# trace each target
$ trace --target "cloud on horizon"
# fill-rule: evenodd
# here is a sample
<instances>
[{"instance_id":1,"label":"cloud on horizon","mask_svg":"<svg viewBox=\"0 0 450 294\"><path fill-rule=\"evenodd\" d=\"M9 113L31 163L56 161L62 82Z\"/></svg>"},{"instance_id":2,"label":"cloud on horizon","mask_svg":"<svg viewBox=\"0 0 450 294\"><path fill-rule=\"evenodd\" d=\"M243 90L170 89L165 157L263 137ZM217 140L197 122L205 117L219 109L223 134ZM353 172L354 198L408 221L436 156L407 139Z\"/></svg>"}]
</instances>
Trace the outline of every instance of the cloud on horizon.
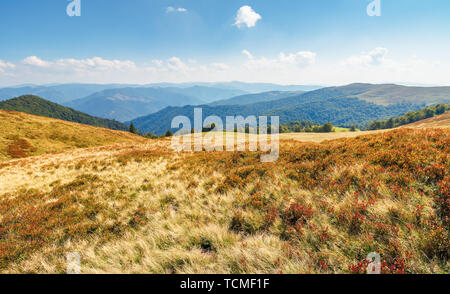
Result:
<instances>
[{"instance_id":1,"label":"cloud on horizon","mask_svg":"<svg viewBox=\"0 0 450 294\"><path fill-rule=\"evenodd\" d=\"M382 83L410 83L435 84L449 85L445 73L448 68L444 64L437 61L424 60L416 56L407 57L397 60L389 58L389 49L382 47L377 47L371 50L333 61L326 62L313 51L301 51L286 53L282 52L274 56L255 56L248 50L242 50L241 54L246 56L227 63L220 60L205 62L191 58L184 59L176 56L165 59L151 59L147 62L137 63L131 60L107 59L100 57L94 57L85 59L65 58L53 60L45 60L37 56L29 56L16 63L0 59L0 85L12 85L28 83L42 84L49 83L83 82L96 83L130 83L171 82L225 81L238 80L248 82L269 82L283 84L314 84L337 85L355 82Z\"/></svg>"},{"instance_id":2,"label":"cloud on horizon","mask_svg":"<svg viewBox=\"0 0 450 294\"><path fill-rule=\"evenodd\" d=\"M259 58L255 58L248 50L243 50L242 53L247 56L248 60L244 65L249 69L254 70L266 69L273 70L283 70L289 67L304 68L315 63L316 57L316 53L309 51L300 51L296 53L292 53L286 54L281 52L277 58L272 58L272 59L264 57Z\"/></svg>"}]
</instances>

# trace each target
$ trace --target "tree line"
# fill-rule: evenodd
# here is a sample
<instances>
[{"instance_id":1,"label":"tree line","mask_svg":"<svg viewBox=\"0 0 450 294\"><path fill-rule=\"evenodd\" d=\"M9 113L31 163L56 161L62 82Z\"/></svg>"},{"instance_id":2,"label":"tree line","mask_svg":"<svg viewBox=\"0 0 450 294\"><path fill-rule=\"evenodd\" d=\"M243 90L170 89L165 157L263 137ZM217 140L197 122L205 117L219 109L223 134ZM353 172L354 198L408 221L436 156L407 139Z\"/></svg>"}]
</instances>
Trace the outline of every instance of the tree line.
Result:
<instances>
[{"instance_id":1,"label":"tree line","mask_svg":"<svg viewBox=\"0 0 450 294\"><path fill-rule=\"evenodd\" d=\"M402 116L395 118L391 118L387 120L381 121L375 121L371 122L367 128L368 130L372 130L389 129L412 123L439 115L444 113L450 109L450 104L438 104L432 106L426 107L417 111L413 111L409 112Z\"/></svg>"}]
</instances>

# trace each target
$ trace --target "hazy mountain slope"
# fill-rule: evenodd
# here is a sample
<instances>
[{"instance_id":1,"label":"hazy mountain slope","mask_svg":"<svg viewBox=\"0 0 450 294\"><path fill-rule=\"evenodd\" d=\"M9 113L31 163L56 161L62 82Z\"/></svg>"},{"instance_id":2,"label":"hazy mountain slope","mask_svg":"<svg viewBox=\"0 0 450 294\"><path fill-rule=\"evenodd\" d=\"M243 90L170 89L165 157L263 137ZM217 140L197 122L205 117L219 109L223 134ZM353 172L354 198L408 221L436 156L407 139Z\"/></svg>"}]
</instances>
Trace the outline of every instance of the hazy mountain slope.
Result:
<instances>
[{"instance_id":1,"label":"hazy mountain slope","mask_svg":"<svg viewBox=\"0 0 450 294\"><path fill-rule=\"evenodd\" d=\"M26 95L0 102L0 109L5 110L17 111L42 116L73 122L75 122L95 126L108 128L118 130L127 130L128 126L119 122L102 118L94 117L89 115L55 103L46 100L36 96Z\"/></svg>"},{"instance_id":2,"label":"hazy mountain slope","mask_svg":"<svg viewBox=\"0 0 450 294\"><path fill-rule=\"evenodd\" d=\"M127 87L129 85L111 84L61 84L59 85L45 85L41 86L29 85L14 87L0 88L0 101L24 95L35 95L60 104L66 102L76 99L82 98L102 90Z\"/></svg>"},{"instance_id":3,"label":"hazy mountain slope","mask_svg":"<svg viewBox=\"0 0 450 294\"><path fill-rule=\"evenodd\" d=\"M98 92L85 98L75 100L65 104L70 107L87 113L91 115L122 121L127 121L137 117L155 112L169 106L181 106L190 104L194 105L203 103L203 101L194 97L173 92L163 88L123 88L119 89L110 89Z\"/></svg>"},{"instance_id":4,"label":"hazy mountain slope","mask_svg":"<svg viewBox=\"0 0 450 294\"><path fill-rule=\"evenodd\" d=\"M225 124L226 116L234 116L241 115L245 117L252 115L258 116L262 115L271 116L279 116L281 125L293 121L308 120L320 124L330 122L336 125L344 125L359 124L365 122L403 114L412 109L418 109L422 107L410 104L403 104L388 106L378 105L354 98L331 98L323 101L305 102L282 108L268 108L266 104L262 103L246 105L229 105L212 107L207 105L197 106L171 107L166 108L156 113L132 120L136 127L143 131L158 134L162 134L171 128L171 122L173 118L180 115L188 117L193 125L193 116L195 107L202 107L203 119L208 116L215 115L220 117Z\"/></svg>"},{"instance_id":5,"label":"hazy mountain slope","mask_svg":"<svg viewBox=\"0 0 450 294\"><path fill-rule=\"evenodd\" d=\"M250 94L244 95L239 96L213 102L209 104L210 106L227 105L240 105L251 104L260 102L264 102L276 100L302 94L305 92L303 91L269 91L271 92L266 92L254 94Z\"/></svg>"},{"instance_id":6,"label":"hazy mountain slope","mask_svg":"<svg viewBox=\"0 0 450 294\"><path fill-rule=\"evenodd\" d=\"M322 101L308 102L282 108L273 109L263 114L269 116L280 116L280 123L286 123L292 121L308 120L320 124L330 122L336 125L357 125L375 119L384 118L401 115L411 110L416 110L421 108L421 106L407 103L385 106L376 104L355 98L341 97L343 98L332 98Z\"/></svg>"},{"instance_id":7,"label":"hazy mountain slope","mask_svg":"<svg viewBox=\"0 0 450 294\"><path fill-rule=\"evenodd\" d=\"M341 87L341 90L349 90L357 88L365 89L365 91L354 96L357 98L383 105L390 105L400 103L410 103L432 105L432 104L450 102L450 87L412 87L390 84L375 85L365 84L353 84L346 87Z\"/></svg>"},{"instance_id":8,"label":"hazy mountain slope","mask_svg":"<svg viewBox=\"0 0 450 294\"><path fill-rule=\"evenodd\" d=\"M172 92L197 98L201 100L205 103L211 102L223 99L226 99L237 96L247 94L247 92L237 89L225 89L209 87L201 86L192 86L194 87L182 88L176 87L172 87L162 88Z\"/></svg>"},{"instance_id":9,"label":"hazy mountain slope","mask_svg":"<svg viewBox=\"0 0 450 294\"><path fill-rule=\"evenodd\" d=\"M132 134L128 132L118 131L75 123L39 116L32 115L20 112L0 110L0 160L4 160L56 152L78 148L108 145L118 143L143 143L148 140Z\"/></svg>"},{"instance_id":10,"label":"hazy mountain slope","mask_svg":"<svg viewBox=\"0 0 450 294\"><path fill-rule=\"evenodd\" d=\"M234 81L232 82L215 82L181 83L158 83L146 85L147 86L167 87L171 87L186 88L196 86L211 87L215 88L228 89L240 90L249 93L259 93L273 91L312 91L323 87L324 86L312 85L281 85L269 83L250 83Z\"/></svg>"},{"instance_id":11,"label":"hazy mountain slope","mask_svg":"<svg viewBox=\"0 0 450 294\"><path fill-rule=\"evenodd\" d=\"M322 88L317 90L276 100L236 106L228 105L214 105L202 106L205 115L217 115L221 117L241 115L245 116L252 115L269 115L280 116L280 123L286 123L291 121L310 120L319 124L330 122L336 125L346 125L367 123L373 120L383 119L404 114L409 111L414 111L434 102L445 102L449 99L447 95L448 87L425 88L415 87L408 87L393 85L351 84L346 86ZM185 115L192 118L193 112L193 107L184 107L182 108L168 108L152 115L134 120L136 126L145 131L155 132L159 134L167 130L173 118L178 115ZM394 96L390 93L404 93L403 98L391 103L381 103L388 100Z\"/></svg>"}]
</instances>

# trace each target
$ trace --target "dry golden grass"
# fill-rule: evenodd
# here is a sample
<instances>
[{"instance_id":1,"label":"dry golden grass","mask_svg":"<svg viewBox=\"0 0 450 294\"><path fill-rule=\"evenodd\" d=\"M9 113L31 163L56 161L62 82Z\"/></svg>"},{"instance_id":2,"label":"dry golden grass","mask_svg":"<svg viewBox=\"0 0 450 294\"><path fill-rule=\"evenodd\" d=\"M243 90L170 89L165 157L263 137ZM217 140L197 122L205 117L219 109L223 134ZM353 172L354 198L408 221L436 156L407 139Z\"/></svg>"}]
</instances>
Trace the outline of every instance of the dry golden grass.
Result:
<instances>
[{"instance_id":1,"label":"dry golden grass","mask_svg":"<svg viewBox=\"0 0 450 294\"><path fill-rule=\"evenodd\" d=\"M125 132L112 130L74 123L17 112L0 110L0 161L7 160L13 158L19 158L56 152L78 148L82 148L129 142L127 143L136 142L143 143L147 139Z\"/></svg>"},{"instance_id":2,"label":"dry golden grass","mask_svg":"<svg viewBox=\"0 0 450 294\"><path fill-rule=\"evenodd\" d=\"M384 261L384 272L448 273L448 211L445 204L437 201L448 194L449 146L449 132L445 130L404 130L316 143L304 143L293 140L281 140L280 159L274 163L260 163L260 152L172 152L170 148L171 138L148 141L144 144L128 143L74 150L8 161L0 164L0 273L63 273L66 269L66 253L77 252L81 255L82 273L336 273L359 272L358 266L369 252L379 250Z\"/></svg>"}]
</instances>

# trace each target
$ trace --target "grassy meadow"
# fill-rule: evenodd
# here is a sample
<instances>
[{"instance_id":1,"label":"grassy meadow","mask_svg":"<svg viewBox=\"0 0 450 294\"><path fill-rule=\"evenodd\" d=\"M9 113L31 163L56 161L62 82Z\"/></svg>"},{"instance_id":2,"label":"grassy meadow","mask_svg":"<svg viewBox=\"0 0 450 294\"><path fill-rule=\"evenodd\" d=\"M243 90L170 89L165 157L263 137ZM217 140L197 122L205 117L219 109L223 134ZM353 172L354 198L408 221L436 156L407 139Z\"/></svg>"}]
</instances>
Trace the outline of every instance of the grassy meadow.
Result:
<instances>
[{"instance_id":1,"label":"grassy meadow","mask_svg":"<svg viewBox=\"0 0 450 294\"><path fill-rule=\"evenodd\" d=\"M122 131L114 131L109 129L96 127L27 114L19 112L0 110L0 161L17 158L21 158L72 149L106 145L117 143L143 142L147 139Z\"/></svg>"},{"instance_id":2,"label":"grassy meadow","mask_svg":"<svg viewBox=\"0 0 450 294\"><path fill-rule=\"evenodd\" d=\"M331 137L302 137L328 134L280 134L280 156L276 163L260 163L260 152L173 152L170 147L171 139L143 140L119 135L94 142L89 147L0 162L0 273L66 273L66 253L77 252L81 255L81 273L364 273L367 265L365 259L368 253L376 251L382 256L382 273L449 273L449 140L450 130L446 128L421 129L402 128L397 130L366 133L358 132L330 133ZM61 151L66 148L85 147L66 143L52 151ZM41 145L32 138L25 138L39 150ZM99 128L93 128L94 133L99 134Z\"/></svg>"}]
</instances>

